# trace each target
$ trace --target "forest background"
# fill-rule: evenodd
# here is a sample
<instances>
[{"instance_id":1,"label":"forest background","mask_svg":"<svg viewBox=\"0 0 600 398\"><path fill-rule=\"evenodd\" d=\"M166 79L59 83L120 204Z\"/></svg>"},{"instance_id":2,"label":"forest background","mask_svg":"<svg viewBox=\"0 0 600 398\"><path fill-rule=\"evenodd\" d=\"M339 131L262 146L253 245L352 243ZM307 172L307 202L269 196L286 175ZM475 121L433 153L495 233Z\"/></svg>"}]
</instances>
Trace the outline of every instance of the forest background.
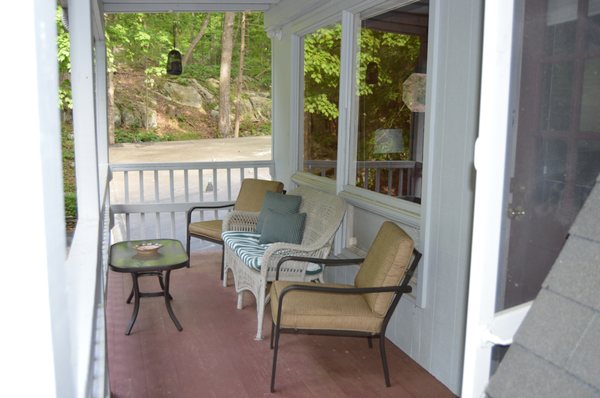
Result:
<instances>
[{"instance_id":1,"label":"forest background","mask_svg":"<svg viewBox=\"0 0 600 398\"><path fill-rule=\"evenodd\" d=\"M109 144L133 142L187 140L271 134L271 41L264 29L263 14L259 12L217 13L107 14L105 18L109 120ZM373 132L378 128L400 127L408 131L412 114L402 103L402 87L393 82L402 82L414 71L422 48L417 37L365 28L360 38L360 60L358 66L357 89L361 104L361 115L370 115L359 122L359 143L358 160L396 160L388 157L380 159L373 152L374 139ZM341 24L316 30L304 38L304 87L305 137L312 145L305 145L305 159L336 160L339 80L340 70ZM58 32L57 52L60 77L59 95L63 126L63 153L66 217L76 219L76 203L70 86L70 50L67 19L59 6L56 19ZM167 60L169 52L174 49L181 52L183 60L183 73L177 76L167 75ZM373 66L377 72L374 77L366 78ZM407 158L407 152L396 155L401 160Z\"/></svg>"},{"instance_id":2,"label":"forest background","mask_svg":"<svg viewBox=\"0 0 600 398\"><path fill-rule=\"evenodd\" d=\"M265 33L262 13L238 12L217 13L115 14L106 14L105 19L108 77L109 144L140 142L186 140L261 135L271 135L270 113L271 61L270 40ZM62 125L65 204L67 219L76 219L76 194L72 127L70 73L70 48L67 17L59 6L57 12L57 28L58 32L57 51L60 80L59 95ZM168 75L166 66L169 51L177 49L182 54L183 72L179 76Z\"/></svg>"}]
</instances>

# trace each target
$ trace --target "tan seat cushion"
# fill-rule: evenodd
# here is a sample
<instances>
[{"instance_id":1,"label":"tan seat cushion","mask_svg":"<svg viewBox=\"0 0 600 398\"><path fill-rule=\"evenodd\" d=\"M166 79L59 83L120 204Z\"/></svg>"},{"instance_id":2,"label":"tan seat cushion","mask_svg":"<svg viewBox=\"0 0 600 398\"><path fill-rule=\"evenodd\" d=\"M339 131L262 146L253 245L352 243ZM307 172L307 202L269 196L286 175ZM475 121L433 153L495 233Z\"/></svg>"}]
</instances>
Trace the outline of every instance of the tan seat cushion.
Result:
<instances>
[{"instance_id":1,"label":"tan seat cushion","mask_svg":"<svg viewBox=\"0 0 600 398\"><path fill-rule=\"evenodd\" d=\"M398 286L403 279L412 256L413 248L413 241L399 226L387 220L381 227L355 279L355 286L360 288L371 287ZM380 293L376 294L365 294L365 299L374 312L382 316L386 313L393 298L393 293Z\"/></svg>"},{"instance_id":2,"label":"tan seat cushion","mask_svg":"<svg viewBox=\"0 0 600 398\"><path fill-rule=\"evenodd\" d=\"M284 299L281 323L282 328L314 329L327 330L345 330L366 332L375 334L379 332L384 318L373 313L362 295L295 291L287 293ZM284 288L290 285L316 285L312 283L306 283L283 281L275 281L271 287L271 306L273 319L276 323L279 303L279 295ZM341 287L351 287L353 286L330 284L316 284L320 286Z\"/></svg>"},{"instance_id":3,"label":"tan seat cushion","mask_svg":"<svg viewBox=\"0 0 600 398\"><path fill-rule=\"evenodd\" d=\"M235 204L234 209L238 211L259 212L261 209L267 191L278 192L283 192L283 183L278 181L274 181L255 179L244 179L240 188L240 191Z\"/></svg>"},{"instance_id":4,"label":"tan seat cushion","mask_svg":"<svg viewBox=\"0 0 600 398\"><path fill-rule=\"evenodd\" d=\"M222 231L222 220L211 220L207 221L195 222L189 225L189 230L191 235L201 238L204 237L218 241L222 241L221 235Z\"/></svg>"}]
</instances>

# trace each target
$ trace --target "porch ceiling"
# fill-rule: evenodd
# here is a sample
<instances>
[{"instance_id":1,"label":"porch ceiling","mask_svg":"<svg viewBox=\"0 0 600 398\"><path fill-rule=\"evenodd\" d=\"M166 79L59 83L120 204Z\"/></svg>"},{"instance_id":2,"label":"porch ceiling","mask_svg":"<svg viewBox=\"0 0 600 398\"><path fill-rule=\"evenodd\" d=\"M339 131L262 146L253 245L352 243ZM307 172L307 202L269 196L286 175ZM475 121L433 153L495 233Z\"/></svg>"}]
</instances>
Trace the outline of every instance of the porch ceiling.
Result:
<instances>
[{"instance_id":1,"label":"porch ceiling","mask_svg":"<svg viewBox=\"0 0 600 398\"><path fill-rule=\"evenodd\" d=\"M279 0L190 0L178 1L156 0L103 0L104 11L108 13L151 12L207 12L212 11L216 12L229 11L266 11L271 7L279 2Z\"/></svg>"}]
</instances>

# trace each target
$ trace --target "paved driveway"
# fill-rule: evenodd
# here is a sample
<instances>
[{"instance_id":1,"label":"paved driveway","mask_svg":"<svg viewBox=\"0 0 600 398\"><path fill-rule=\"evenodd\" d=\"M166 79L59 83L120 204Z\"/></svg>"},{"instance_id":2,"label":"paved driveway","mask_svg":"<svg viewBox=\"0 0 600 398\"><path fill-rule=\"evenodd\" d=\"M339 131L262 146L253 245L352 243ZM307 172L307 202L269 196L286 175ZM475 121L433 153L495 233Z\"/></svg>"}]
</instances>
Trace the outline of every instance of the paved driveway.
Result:
<instances>
[{"instance_id":1,"label":"paved driveway","mask_svg":"<svg viewBox=\"0 0 600 398\"><path fill-rule=\"evenodd\" d=\"M258 137L249 137L225 139L208 139L189 141L156 142L133 144L119 144L111 145L109 149L109 159L111 163L135 163L158 162L183 162L206 161L229 161L252 160L267 160L271 158L271 136L260 136Z\"/></svg>"}]
</instances>

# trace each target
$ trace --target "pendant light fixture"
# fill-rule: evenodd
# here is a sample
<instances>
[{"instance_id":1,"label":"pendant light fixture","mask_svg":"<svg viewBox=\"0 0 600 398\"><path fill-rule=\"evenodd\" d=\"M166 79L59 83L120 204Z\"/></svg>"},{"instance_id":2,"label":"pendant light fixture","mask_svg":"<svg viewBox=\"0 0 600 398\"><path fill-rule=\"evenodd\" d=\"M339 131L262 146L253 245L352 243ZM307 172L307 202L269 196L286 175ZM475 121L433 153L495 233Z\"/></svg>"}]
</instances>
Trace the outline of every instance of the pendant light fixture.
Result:
<instances>
[{"instance_id":1,"label":"pendant light fixture","mask_svg":"<svg viewBox=\"0 0 600 398\"><path fill-rule=\"evenodd\" d=\"M167 66L167 74L172 75L181 75L183 67L182 66L182 57L180 52L176 48L176 27L174 24L173 29L173 49L168 53Z\"/></svg>"},{"instance_id":2,"label":"pendant light fixture","mask_svg":"<svg viewBox=\"0 0 600 398\"><path fill-rule=\"evenodd\" d=\"M370 62L367 64L366 71L366 76L365 80L366 84L370 85L374 85L378 83L379 77L379 67L377 63L375 62Z\"/></svg>"}]
</instances>

